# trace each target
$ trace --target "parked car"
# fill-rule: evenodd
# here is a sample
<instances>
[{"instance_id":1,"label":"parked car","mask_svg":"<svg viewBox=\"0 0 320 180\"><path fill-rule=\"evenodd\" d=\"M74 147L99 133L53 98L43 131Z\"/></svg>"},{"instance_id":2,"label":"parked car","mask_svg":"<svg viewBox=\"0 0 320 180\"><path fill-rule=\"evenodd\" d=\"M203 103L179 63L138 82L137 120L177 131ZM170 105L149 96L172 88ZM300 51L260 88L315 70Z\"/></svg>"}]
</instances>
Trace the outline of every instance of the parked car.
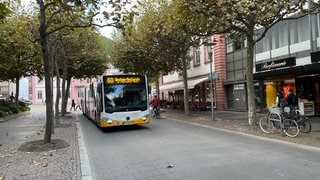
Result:
<instances>
[{"instance_id":1,"label":"parked car","mask_svg":"<svg viewBox=\"0 0 320 180\"><path fill-rule=\"evenodd\" d=\"M23 99L19 99L19 104L20 102L23 103L28 106L32 104L31 101Z\"/></svg>"}]
</instances>

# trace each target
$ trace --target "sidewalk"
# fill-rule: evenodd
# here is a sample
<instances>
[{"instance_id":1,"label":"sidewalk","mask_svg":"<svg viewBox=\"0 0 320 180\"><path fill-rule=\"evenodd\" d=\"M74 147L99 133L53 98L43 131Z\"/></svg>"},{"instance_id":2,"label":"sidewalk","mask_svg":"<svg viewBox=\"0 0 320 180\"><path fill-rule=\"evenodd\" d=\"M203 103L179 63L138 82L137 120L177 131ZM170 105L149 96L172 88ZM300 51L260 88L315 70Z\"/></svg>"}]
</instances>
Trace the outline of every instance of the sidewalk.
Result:
<instances>
[{"instance_id":1,"label":"sidewalk","mask_svg":"<svg viewBox=\"0 0 320 180\"><path fill-rule=\"evenodd\" d=\"M258 126L248 126L248 113L244 112L226 111L214 110L214 120L211 119L211 111L191 111L191 115L185 115L184 111L180 110L170 109L166 109L161 109L161 117L171 119L188 122L191 123L204 125L208 126L232 131L266 138L273 139L290 142L292 143L306 145L320 148L320 117L309 117L310 121L311 121L312 129L310 133L304 133L300 132L298 136L294 138L283 136L277 133L269 134L264 133ZM257 119L267 114L257 113Z\"/></svg>"},{"instance_id":2,"label":"sidewalk","mask_svg":"<svg viewBox=\"0 0 320 180\"><path fill-rule=\"evenodd\" d=\"M77 125L76 119L70 114L61 119L61 123L66 125L59 128L55 128L55 133L51 139L63 139L71 145L66 148L56 150L41 152L24 152L17 150L22 143L34 140L41 140L44 138L45 116L44 106L42 105L34 108L31 112L27 113L22 116L13 116L5 118L6 121L0 118L0 180L5 180L18 179L27 180L31 179L36 180L60 180L64 179L73 180L87 179L81 175L81 171L85 171L85 169L81 169L80 154L79 141L80 134ZM190 116L185 115L183 110L164 109L161 113L161 117L182 121L221 128L248 134L286 141L318 147L320 147L320 117L312 118L312 132L307 134L302 134L295 138L284 137L278 134L269 135L264 133L257 127L252 127L248 126L247 112L221 111L214 111L215 121L211 121L211 111L193 111ZM151 120L154 121L161 120L161 118ZM256 114L261 117L264 114ZM82 172L84 175L86 172Z\"/></svg>"},{"instance_id":3,"label":"sidewalk","mask_svg":"<svg viewBox=\"0 0 320 180\"><path fill-rule=\"evenodd\" d=\"M246 112L238 111L228 111L214 110L213 112L213 116L215 120L231 120L238 121L244 124L248 124L248 113ZM200 116L208 120L211 120L212 115L212 111L191 111L191 117L198 117ZM163 108L165 109L161 109L162 113L162 115L167 116L165 115L171 116L175 114L175 115L180 116L184 116L184 112L183 110L179 110L167 108ZM319 131L320 133L320 117L307 117L311 120L312 126L312 131L315 132ZM267 114L260 113L256 113L257 119L261 117L266 115Z\"/></svg>"},{"instance_id":4,"label":"sidewalk","mask_svg":"<svg viewBox=\"0 0 320 180\"><path fill-rule=\"evenodd\" d=\"M22 152L17 149L25 142L29 142L33 140L44 140L45 116L45 109L43 105L40 105L43 107L36 107L37 111L32 109L30 113L26 113L22 116L11 116L11 120L7 117L3 119L0 118L0 180L9 180L13 179L30 180L41 180L45 179L50 180L60 180L64 179L73 180L81 180L81 175L77 129L76 122L69 113L66 118L61 118L61 122L64 126L54 129L55 133L53 134L52 139L61 139L67 142L70 146L66 148L48 151L38 152Z\"/></svg>"}]
</instances>

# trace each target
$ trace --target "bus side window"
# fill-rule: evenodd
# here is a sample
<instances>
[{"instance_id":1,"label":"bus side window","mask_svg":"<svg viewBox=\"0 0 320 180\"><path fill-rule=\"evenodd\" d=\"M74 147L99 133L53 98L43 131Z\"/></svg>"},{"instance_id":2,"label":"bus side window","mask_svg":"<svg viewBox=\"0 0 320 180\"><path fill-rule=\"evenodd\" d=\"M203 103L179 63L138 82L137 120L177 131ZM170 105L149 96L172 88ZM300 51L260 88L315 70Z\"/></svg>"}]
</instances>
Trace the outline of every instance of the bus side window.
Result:
<instances>
[{"instance_id":1,"label":"bus side window","mask_svg":"<svg viewBox=\"0 0 320 180\"><path fill-rule=\"evenodd\" d=\"M102 86L100 82L97 87L97 91L98 93L102 93Z\"/></svg>"},{"instance_id":2,"label":"bus side window","mask_svg":"<svg viewBox=\"0 0 320 180\"><path fill-rule=\"evenodd\" d=\"M148 94L151 94L151 87L152 86L148 85Z\"/></svg>"}]
</instances>

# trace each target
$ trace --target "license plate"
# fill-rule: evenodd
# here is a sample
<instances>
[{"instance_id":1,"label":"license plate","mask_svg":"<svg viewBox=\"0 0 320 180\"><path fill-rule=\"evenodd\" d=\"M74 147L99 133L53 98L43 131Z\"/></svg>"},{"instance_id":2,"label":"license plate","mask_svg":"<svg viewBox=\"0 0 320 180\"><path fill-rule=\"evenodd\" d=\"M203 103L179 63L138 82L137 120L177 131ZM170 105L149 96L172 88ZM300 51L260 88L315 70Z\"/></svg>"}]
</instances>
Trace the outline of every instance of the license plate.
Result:
<instances>
[{"instance_id":1,"label":"license plate","mask_svg":"<svg viewBox=\"0 0 320 180\"><path fill-rule=\"evenodd\" d=\"M134 123L132 122L124 122L123 125L132 125Z\"/></svg>"}]
</instances>

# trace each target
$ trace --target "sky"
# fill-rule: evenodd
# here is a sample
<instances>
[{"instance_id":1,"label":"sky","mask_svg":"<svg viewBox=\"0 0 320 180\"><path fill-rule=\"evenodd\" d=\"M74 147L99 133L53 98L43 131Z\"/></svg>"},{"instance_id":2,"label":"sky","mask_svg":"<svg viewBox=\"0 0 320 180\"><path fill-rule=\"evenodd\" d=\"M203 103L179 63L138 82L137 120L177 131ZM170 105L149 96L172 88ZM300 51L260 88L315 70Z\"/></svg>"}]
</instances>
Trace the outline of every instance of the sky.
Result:
<instances>
[{"instance_id":1,"label":"sky","mask_svg":"<svg viewBox=\"0 0 320 180\"><path fill-rule=\"evenodd\" d=\"M99 33L104 36L110 39L112 39L112 34L115 29L114 27L102 27L104 28L99 28ZM35 0L21 0L21 1L24 5L28 5L27 4L34 1L35 3Z\"/></svg>"}]
</instances>

